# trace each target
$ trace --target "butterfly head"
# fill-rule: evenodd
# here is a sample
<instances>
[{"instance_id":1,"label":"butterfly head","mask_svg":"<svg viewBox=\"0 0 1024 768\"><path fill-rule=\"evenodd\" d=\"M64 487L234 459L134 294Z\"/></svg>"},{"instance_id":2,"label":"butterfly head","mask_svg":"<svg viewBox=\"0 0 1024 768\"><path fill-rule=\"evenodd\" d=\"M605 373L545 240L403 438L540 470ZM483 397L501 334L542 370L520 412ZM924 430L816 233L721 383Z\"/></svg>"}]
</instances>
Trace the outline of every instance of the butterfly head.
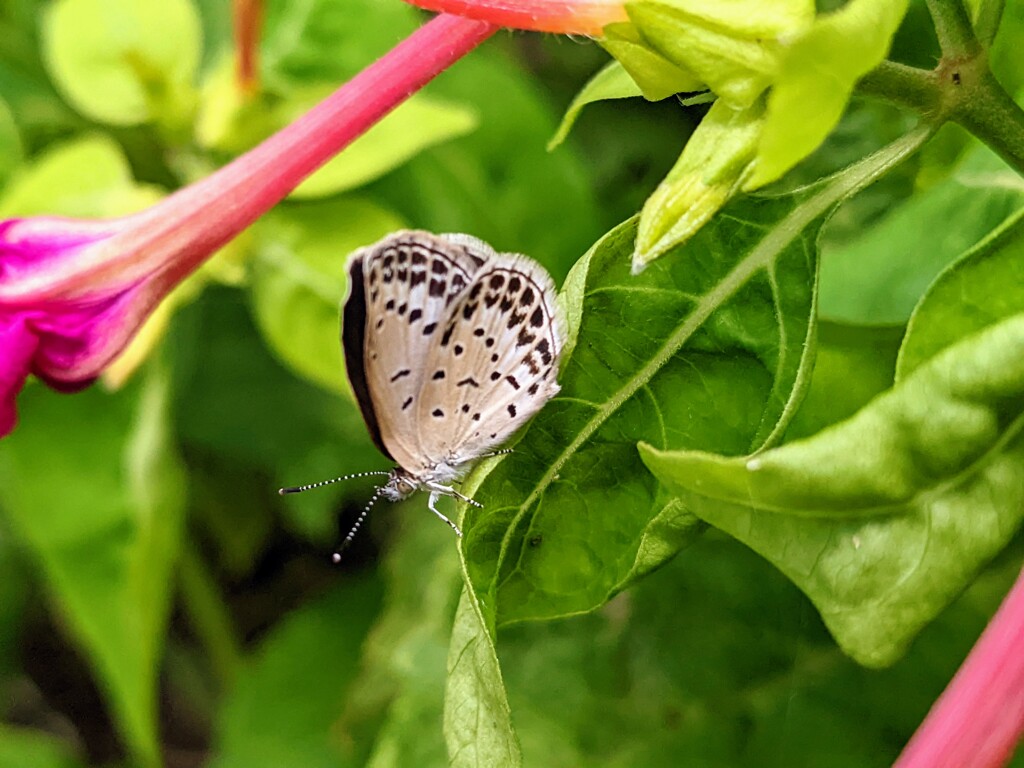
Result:
<instances>
[{"instance_id":1,"label":"butterfly head","mask_svg":"<svg viewBox=\"0 0 1024 768\"><path fill-rule=\"evenodd\" d=\"M387 500L396 502L408 498L418 489L419 485L411 475L400 467L397 467L389 472L387 482L380 489L381 495Z\"/></svg>"}]
</instances>

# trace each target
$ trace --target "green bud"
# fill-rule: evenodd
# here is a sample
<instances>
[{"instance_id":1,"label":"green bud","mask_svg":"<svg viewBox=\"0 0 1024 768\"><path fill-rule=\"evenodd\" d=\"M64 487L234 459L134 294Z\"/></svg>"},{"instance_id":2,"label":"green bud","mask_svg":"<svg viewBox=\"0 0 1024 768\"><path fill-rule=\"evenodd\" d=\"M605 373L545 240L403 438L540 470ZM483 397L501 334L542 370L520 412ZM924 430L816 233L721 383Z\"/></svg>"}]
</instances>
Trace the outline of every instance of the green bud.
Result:
<instances>
[{"instance_id":1,"label":"green bud","mask_svg":"<svg viewBox=\"0 0 1024 768\"><path fill-rule=\"evenodd\" d=\"M632 264L634 275L655 260L696 233L729 199L739 188L751 171L764 121L764 100L760 99L746 109L735 109L722 100L717 101L691 136L675 166L646 202L641 213Z\"/></svg>"},{"instance_id":2,"label":"green bud","mask_svg":"<svg viewBox=\"0 0 1024 768\"><path fill-rule=\"evenodd\" d=\"M644 97L650 101L657 101L678 93L703 90L707 87L692 73L665 58L645 44L636 28L628 22L609 24L603 29L604 37L599 42L622 66L639 87Z\"/></svg>"}]
</instances>

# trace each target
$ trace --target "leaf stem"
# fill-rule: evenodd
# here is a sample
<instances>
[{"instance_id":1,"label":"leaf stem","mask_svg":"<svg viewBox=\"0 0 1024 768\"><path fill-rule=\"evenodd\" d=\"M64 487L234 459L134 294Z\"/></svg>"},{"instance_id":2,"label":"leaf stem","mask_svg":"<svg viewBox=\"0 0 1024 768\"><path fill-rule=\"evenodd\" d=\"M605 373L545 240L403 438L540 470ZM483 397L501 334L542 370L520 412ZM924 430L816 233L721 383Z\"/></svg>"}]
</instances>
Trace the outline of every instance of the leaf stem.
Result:
<instances>
[{"instance_id":1,"label":"leaf stem","mask_svg":"<svg viewBox=\"0 0 1024 768\"><path fill-rule=\"evenodd\" d=\"M953 59L969 58L978 55L981 51L981 46L974 32L969 15L961 0L926 0L926 4L933 19L937 35L944 58Z\"/></svg>"},{"instance_id":2,"label":"leaf stem","mask_svg":"<svg viewBox=\"0 0 1024 768\"><path fill-rule=\"evenodd\" d=\"M881 98L901 106L907 107L919 113L927 119L932 119L942 111L940 107L942 99L935 72L887 60L872 70L859 81L856 89L862 94Z\"/></svg>"},{"instance_id":3,"label":"leaf stem","mask_svg":"<svg viewBox=\"0 0 1024 768\"><path fill-rule=\"evenodd\" d=\"M976 18L974 26L976 35L983 48L988 49L994 41L1003 15L1005 0L982 0Z\"/></svg>"},{"instance_id":4,"label":"leaf stem","mask_svg":"<svg viewBox=\"0 0 1024 768\"><path fill-rule=\"evenodd\" d=\"M973 88L959 100L951 116L953 120L968 130L987 145L1020 174L1024 177L1024 110L1015 103L986 67L978 76Z\"/></svg>"},{"instance_id":5,"label":"leaf stem","mask_svg":"<svg viewBox=\"0 0 1024 768\"><path fill-rule=\"evenodd\" d=\"M1020 651L1024 644L1024 571L1022 573L950 684L934 705L896 762L894 768L931 768L948 766L962 768L993 768L1004 765L1011 757L1018 741L1024 733L1024 655Z\"/></svg>"},{"instance_id":6,"label":"leaf stem","mask_svg":"<svg viewBox=\"0 0 1024 768\"><path fill-rule=\"evenodd\" d=\"M928 122L937 127L950 120L959 124L988 146L1016 171L1024 177L1024 113L990 72L986 54L980 52L972 58L944 58L934 70L926 70L888 61L884 62L866 75L858 84L858 91L864 95L879 97L917 112Z\"/></svg>"},{"instance_id":7,"label":"leaf stem","mask_svg":"<svg viewBox=\"0 0 1024 768\"><path fill-rule=\"evenodd\" d=\"M192 627L201 643L206 650L219 691L224 692L231 688L242 662L243 652L236 638L233 624L211 573L193 546L185 546L180 561L180 586L182 598Z\"/></svg>"}]
</instances>

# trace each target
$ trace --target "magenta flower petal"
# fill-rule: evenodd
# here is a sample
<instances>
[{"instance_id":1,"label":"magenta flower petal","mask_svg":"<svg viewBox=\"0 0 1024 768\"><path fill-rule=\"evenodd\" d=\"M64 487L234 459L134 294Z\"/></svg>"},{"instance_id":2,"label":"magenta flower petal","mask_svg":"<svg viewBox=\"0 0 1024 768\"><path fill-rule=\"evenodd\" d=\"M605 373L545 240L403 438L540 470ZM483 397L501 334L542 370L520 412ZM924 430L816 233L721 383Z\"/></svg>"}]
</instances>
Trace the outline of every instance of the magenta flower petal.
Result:
<instances>
[{"instance_id":1,"label":"magenta flower petal","mask_svg":"<svg viewBox=\"0 0 1024 768\"><path fill-rule=\"evenodd\" d=\"M15 286L30 280L33 275L51 275L62 268L62 261L66 262L74 258L75 254L87 246L112 234L118 229L115 221L86 221L55 217L36 217L0 221L0 286ZM22 303L32 303L31 294L23 291L19 297ZM10 300L1 303L9 304Z\"/></svg>"},{"instance_id":2,"label":"magenta flower petal","mask_svg":"<svg viewBox=\"0 0 1024 768\"><path fill-rule=\"evenodd\" d=\"M38 339L26 326L24 317L6 317L0 314L0 437L12 431L16 421L15 397L22 387L28 374L29 365L38 345Z\"/></svg>"}]
</instances>

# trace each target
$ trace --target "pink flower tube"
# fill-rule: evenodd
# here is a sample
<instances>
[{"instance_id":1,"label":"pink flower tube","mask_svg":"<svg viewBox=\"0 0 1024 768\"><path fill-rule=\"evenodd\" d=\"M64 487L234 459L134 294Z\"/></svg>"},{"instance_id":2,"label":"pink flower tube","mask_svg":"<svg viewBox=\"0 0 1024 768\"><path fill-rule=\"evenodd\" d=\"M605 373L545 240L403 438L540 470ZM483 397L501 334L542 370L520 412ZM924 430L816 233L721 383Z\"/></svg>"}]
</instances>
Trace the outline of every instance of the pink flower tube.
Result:
<instances>
[{"instance_id":1,"label":"pink flower tube","mask_svg":"<svg viewBox=\"0 0 1024 768\"><path fill-rule=\"evenodd\" d=\"M895 764L894 768L998 768L1010 760L1024 731L1024 572L1022 572L996 614L945 691L937 701Z\"/></svg>"},{"instance_id":2,"label":"pink flower tube","mask_svg":"<svg viewBox=\"0 0 1024 768\"><path fill-rule=\"evenodd\" d=\"M508 27L538 31L575 34L598 35L606 24L626 20L625 3L620 0L406 0L412 4L430 10L459 15Z\"/></svg>"},{"instance_id":3,"label":"pink flower tube","mask_svg":"<svg viewBox=\"0 0 1024 768\"><path fill-rule=\"evenodd\" d=\"M93 222L40 216L0 222L0 437L12 431L16 420L15 399L30 372L62 392L86 387L120 352L163 297L211 255L294 189L300 182L414 92L497 30L487 22L443 15L433 19L306 114L209 177L180 190L143 212L118 219Z\"/></svg>"}]
</instances>

